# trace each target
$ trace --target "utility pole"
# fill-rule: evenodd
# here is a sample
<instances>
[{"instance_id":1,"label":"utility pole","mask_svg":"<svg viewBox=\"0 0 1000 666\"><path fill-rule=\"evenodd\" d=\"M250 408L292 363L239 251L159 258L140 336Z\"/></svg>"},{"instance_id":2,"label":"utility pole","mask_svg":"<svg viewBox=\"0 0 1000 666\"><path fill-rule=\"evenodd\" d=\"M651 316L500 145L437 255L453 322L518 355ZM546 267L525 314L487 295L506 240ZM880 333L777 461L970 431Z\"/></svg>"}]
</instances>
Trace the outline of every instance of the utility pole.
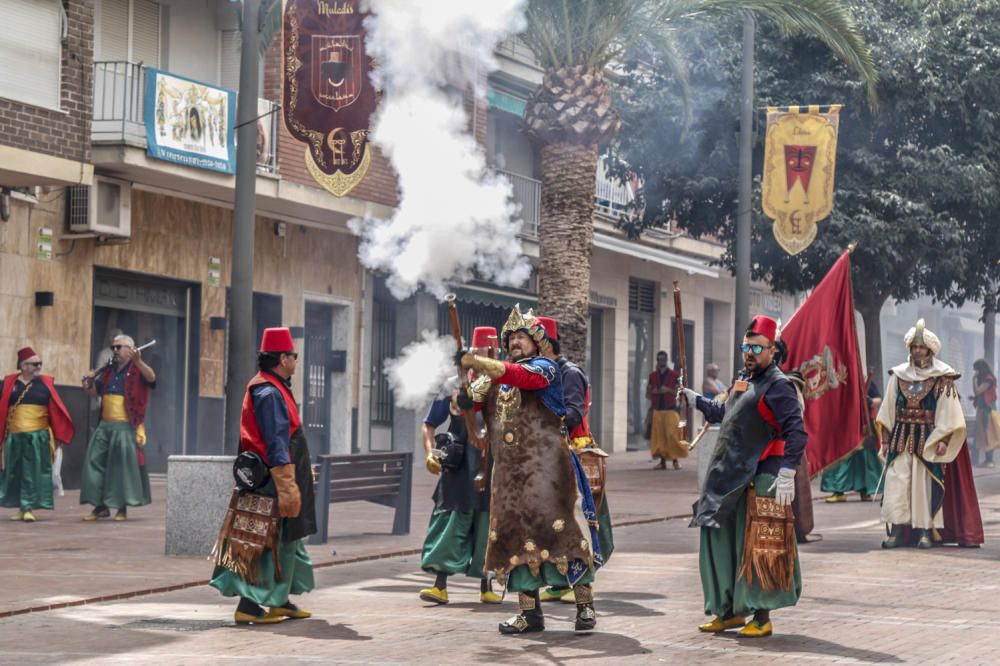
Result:
<instances>
[{"instance_id":1,"label":"utility pole","mask_svg":"<svg viewBox=\"0 0 1000 666\"><path fill-rule=\"evenodd\" d=\"M240 76L237 106L237 144L235 198L233 217L231 275L228 327L229 337L225 394L225 423L223 451L236 453L240 436L240 419L244 390L254 371L254 346L252 326L253 285L257 127L257 107L259 79L259 65L258 42L260 30L260 0L242 0L242 23Z\"/></svg>"},{"instance_id":2,"label":"utility pole","mask_svg":"<svg viewBox=\"0 0 1000 666\"><path fill-rule=\"evenodd\" d=\"M754 77L755 61L754 38L755 29L754 18L746 12L743 21L743 43L740 132L739 139L739 191L736 221L735 247L736 281L734 317L737 349L734 358L735 372L742 368L740 348L742 332L749 322L751 234L752 186L752 153L754 98Z\"/></svg>"}]
</instances>

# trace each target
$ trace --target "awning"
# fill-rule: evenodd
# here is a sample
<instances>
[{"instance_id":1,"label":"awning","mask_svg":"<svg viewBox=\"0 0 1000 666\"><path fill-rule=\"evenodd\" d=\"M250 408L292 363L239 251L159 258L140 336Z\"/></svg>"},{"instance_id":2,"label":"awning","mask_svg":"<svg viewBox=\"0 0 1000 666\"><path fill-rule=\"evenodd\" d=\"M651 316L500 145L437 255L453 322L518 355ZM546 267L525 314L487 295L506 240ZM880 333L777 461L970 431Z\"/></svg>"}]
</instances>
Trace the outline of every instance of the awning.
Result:
<instances>
[{"instance_id":1,"label":"awning","mask_svg":"<svg viewBox=\"0 0 1000 666\"><path fill-rule=\"evenodd\" d=\"M519 117L523 117L525 112L526 104L524 100L509 94L499 91L492 87L487 89L487 98L488 106L492 108L510 113Z\"/></svg>"},{"instance_id":2,"label":"awning","mask_svg":"<svg viewBox=\"0 0 1000 666\"><path fill-rule=\"evenodd\" d=\"M650 261L666 266L684 271L691 275L702 275L714 278L719 278L719 271L717 267L711 266L705 261L654 248L631 241L599 233L594 233L593 246L620 254Z\"/></svg>"},{"instance_id":3,"label":"awning","mask_svg":"<svg viewBox=\"0 0 1000 666\"><path fill-rule=\"evenodd\" d=\"M535 297L518 293L512 293L508 294L491 291L465 287L457 287L452 290L459 302L475 303L508 309L512 309L515 304L520 304L522 311L537 307L537 301Z\"/></svg>"}]
</instances>

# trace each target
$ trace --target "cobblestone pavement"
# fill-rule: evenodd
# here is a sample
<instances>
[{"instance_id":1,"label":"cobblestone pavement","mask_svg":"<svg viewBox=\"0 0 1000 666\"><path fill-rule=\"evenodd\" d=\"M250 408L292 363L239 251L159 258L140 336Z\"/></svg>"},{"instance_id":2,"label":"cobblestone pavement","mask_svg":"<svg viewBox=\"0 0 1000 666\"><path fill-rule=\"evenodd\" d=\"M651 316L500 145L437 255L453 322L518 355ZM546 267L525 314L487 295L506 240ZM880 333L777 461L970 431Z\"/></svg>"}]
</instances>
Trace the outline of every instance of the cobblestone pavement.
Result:
<instances>
[{"instance_id":1,"label":"cobblestone pavement","mask_svg":"<svg viewBox=\"0 0 1000 666\"><path fill-rule=\"evenodd\" d=\"M703 620L696 554L698 534L681 519L617 529L618 550L596 581L599 633L581 638L572 634L572 606L546 603L547 631L523 637L502 637L495 625L516 611L516 603L508 598L501 607L476 604L478 587L472 579L455 580L450 587L453 602L446 607L430 606L417 599L417 591L430 582L414 556L341 565L317 570L317 590L299 600L315 617L267 627L239 628L232 626L233 603L206 587L0 619L0 664L145 664L308 663L464 664L468 663L693 664L709 663L770 664L884 663L895 664L1000 664L1000 564L1000 473L977 476L987 539L985 548L883 551L878 547L883 534L875 505L853 500L839 505L816 504L816 525L824 540L801 547L804 594L799 606L774 612L776 636L753 640L699 634L695 626Z\"/></svg>"}]
</instances>

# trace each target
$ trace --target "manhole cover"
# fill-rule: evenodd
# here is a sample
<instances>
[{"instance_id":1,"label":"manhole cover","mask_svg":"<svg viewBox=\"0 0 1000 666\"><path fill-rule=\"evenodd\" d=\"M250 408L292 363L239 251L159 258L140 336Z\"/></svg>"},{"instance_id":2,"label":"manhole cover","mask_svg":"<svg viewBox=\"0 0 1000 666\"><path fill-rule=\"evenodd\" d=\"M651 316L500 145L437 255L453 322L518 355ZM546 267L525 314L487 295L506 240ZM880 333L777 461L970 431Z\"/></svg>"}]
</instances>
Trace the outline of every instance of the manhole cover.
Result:
<instances>
[{"instance_id":1,"label":"manhole cover","mask_svg":"<svg viewBox=\"0 0 1000 666\"><path fill-rule=\"evenodd\" d=\"M118 629L147 630L161 630L183 632L207 631L225 626L227 622L216 620L187 620L163 618L164 619L139 619L119 625L109 625L109 628Z\"/></svg>"}]
</instances>

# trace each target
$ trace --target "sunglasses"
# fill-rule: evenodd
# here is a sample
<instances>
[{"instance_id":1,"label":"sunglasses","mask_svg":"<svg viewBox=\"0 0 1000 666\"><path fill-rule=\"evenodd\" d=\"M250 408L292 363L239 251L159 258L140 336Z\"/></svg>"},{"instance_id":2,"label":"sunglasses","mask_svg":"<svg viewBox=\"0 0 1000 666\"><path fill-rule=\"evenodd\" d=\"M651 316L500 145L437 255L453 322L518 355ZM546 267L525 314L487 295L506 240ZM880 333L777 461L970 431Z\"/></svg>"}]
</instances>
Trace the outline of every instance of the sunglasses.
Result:
<instances>
[{"instance_id":1,"label":"sunglasses","mask_svg":"<svg viewBox=\"0 0 1000 666\"><path fill-rule=\"evenodd\" d=\"M284 353L281 355L288 356L289 356L296 360L298 359L298 353L296 352L287 352L289 353Z\"/></svg>"},{"instance_id":2,"label":"sunglasses","mask_svg":"<svg viewBox=\"0 0 1000 666\"><path fill-rule=\"evenodd\" d=\"M757 344L753 344L743 343L740 350L744 353L753 353L754 355L758 355L762 353L766 348L770 348L770 346L766 347L763 345Z\"/></svg>"},{"instance_id":3,"label":"sunglasses","mask_svg":"<svg viewBox=\"0 0 1000 666\"><path fill-rule=\"evenodd\" d=\"M41 361L35 362L27 361L23 364L38 367L42 367L42 364L43 365Z\"/></svg>"},{"instance_id":4,"label":"sunglasses","mask_svg":"<svg viewBox=\"0 0 1000 666\"><path fill-rule=\"evenodd\" d=\"M117 351L127 346L125 345L111 345L110 348L113 351Z\"/></svg>"}]
</instances>

